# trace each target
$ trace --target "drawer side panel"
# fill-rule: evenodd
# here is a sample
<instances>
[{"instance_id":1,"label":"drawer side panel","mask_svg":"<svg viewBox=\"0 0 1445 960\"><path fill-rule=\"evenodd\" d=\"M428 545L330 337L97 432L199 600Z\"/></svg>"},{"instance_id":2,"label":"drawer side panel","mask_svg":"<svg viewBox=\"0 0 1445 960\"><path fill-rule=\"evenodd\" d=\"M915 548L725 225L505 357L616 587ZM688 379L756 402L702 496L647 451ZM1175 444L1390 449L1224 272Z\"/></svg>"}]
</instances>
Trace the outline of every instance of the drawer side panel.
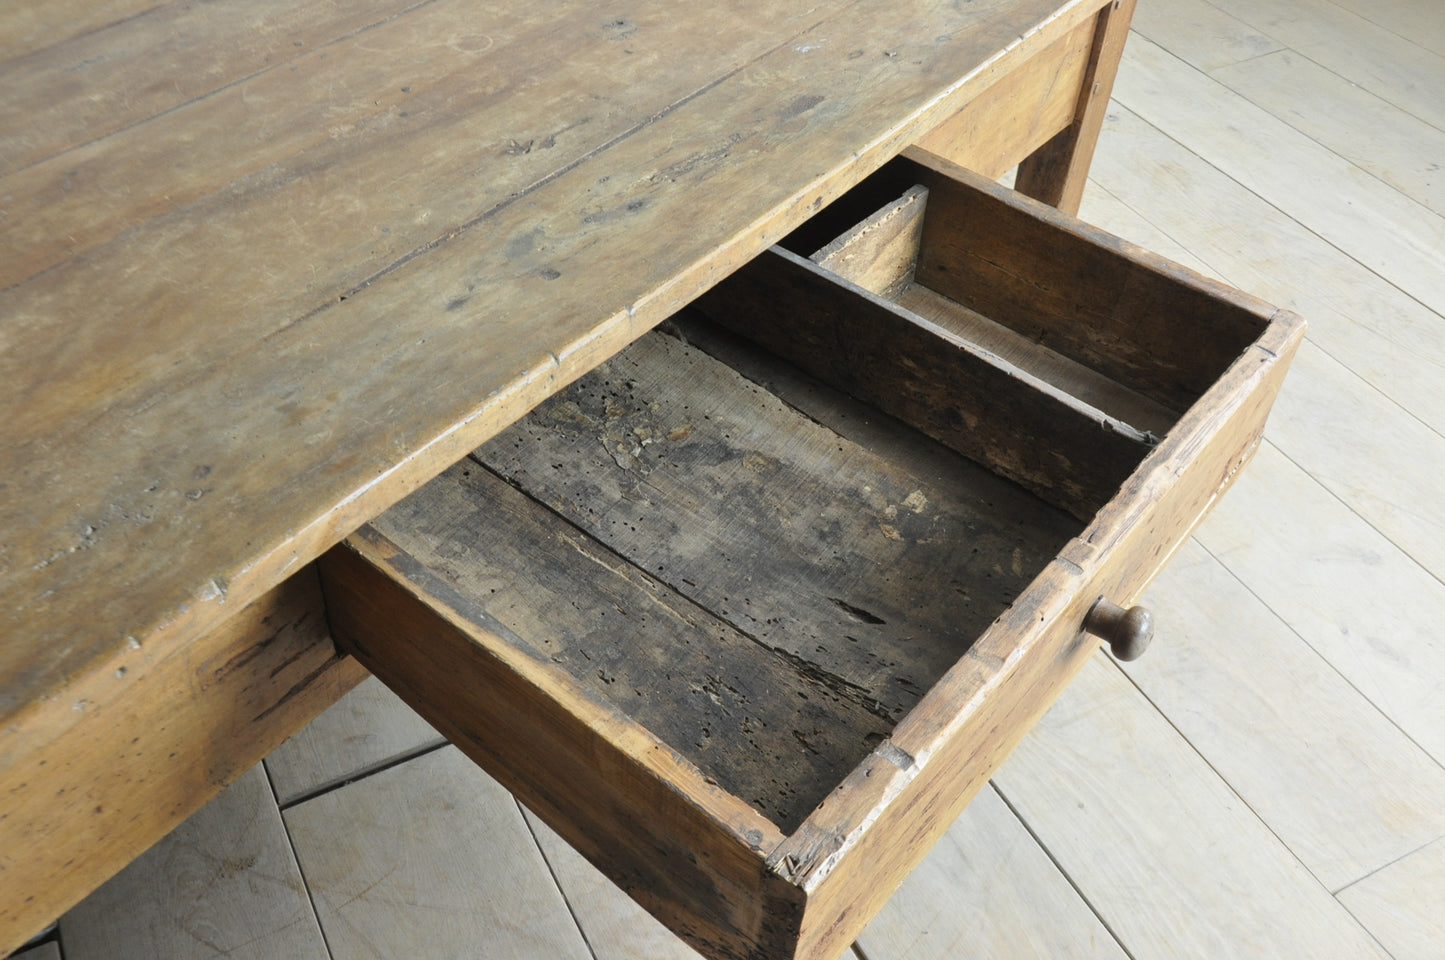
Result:
<instances>
[{"instance_id":1,"label":"drawer side panel","mask_svg":"<svg viewBox=\"0 0 1445 960\"><path fill-rule=\"evenodd\" d=\"M1269 410L1303 334L1303 323L1282 312L1257 344L1249 349L1127 482L1118 497L960 661L839 791L838 802L824 806L769 858L779 872L810 890L797 957L829 958L851 942L1079 670L1098 642L1081 630L1084 616L1100 596L1125 605L1135 599L1232 481L1257 448Z\"/></svg>"},{"instance_id":2,"label":"drawer side panel","mask_svg":"<svg viewBox=\"0 0 1445 960\"><path fill-rule=\"evenodd\" d=\"M488 636L489 617L371 528L364 528L320 561L328 608L337 639L400 696L661 921L711 957L746 957L758 945L795 940L802 893L764 869L763 855L780 839L775 827L705 780L623 715L588 698L559 672Z\"/></svg>"}]
</instances>

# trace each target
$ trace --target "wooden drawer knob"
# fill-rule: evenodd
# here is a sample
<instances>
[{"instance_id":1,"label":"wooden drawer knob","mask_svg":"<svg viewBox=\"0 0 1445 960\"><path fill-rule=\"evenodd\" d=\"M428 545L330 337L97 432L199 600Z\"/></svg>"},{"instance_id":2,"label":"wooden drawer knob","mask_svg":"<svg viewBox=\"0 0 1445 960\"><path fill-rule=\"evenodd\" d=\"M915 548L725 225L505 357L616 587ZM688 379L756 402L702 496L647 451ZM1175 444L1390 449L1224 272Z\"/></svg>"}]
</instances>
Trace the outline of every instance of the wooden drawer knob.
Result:
<instances>
[{"instance_id":1,"label":"wooden drawer knob","mask_svg":"<svg viewBox=\"0 0 1445 960\"><path fill-rule=\"evenodd\" d=\"M1120 661L1131 661L1140 657L1147 649L1153 637L1152 615L1145 607L1135 605L1126 609L1104 598L1100 598L1086 615L1083 626L1085 631L1099 637L1108 643L1113 656Z\"/></svg>"}]
</instances>

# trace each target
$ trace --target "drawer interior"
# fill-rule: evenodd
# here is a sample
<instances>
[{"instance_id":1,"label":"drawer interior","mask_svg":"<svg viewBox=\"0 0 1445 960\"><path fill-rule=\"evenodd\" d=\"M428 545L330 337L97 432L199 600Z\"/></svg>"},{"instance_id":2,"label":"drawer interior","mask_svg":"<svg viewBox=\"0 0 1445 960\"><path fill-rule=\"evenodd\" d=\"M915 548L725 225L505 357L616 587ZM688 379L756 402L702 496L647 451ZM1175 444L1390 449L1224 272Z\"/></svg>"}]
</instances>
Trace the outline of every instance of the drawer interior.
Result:
<instances>
[{"instance_id":1,"label":"drawer interior","mask_svg":"<svg viewBox=\"0 0 1445 960\"><path fill-rule=\"evenodd\" d=\"M1080 521L994 473L694 316L650 334L558 395L375 523L380 532L464 594L479 599L507 642L520 644L569 673L581 687L636 720L720 785L790 833L860 762L1081 527Z\"/></svg>"},{"instance_id":2,"label":"drawer interior","mask_svg":"<svg viewBox=\"0 0 1445 960\"><path fill-rule=\"evenodd\" d=\"M1242 310L1223 350L1135 349L1134 340L1172 344L1192 318L1176 284L1164 304L1148 294L1149 272L1111 277L1107 296L1090 272L1102 269L1093 244L1061 252L1054 233L978 191L901 158L670 322L576 382L374 523L375 530L484 609L496 637L554 664L590 695L627 715L787 835L800 825L1106 503L1183 411L1264 328L1259 316ZM1218 335L1220 303L1201 294L1199 312Z\"/></svg>"},{"instance_id":3,"label":"drawer interior","mask_svg":"<svg viewBox=\"0 0 1445 960\"><path fill-rule=\"evenodd\" d=\"M1250 299L1191 274L1109 234L1095 230L923 153L898 158L782 241L774 257L786 251L805 258L861 291L890 303L895 311L990 354L1021 375L1062 392L1074 405L1096 413L1108 429L1154 445L1264 331L1269 320ZM724 305L713 310L719 320L801 358L799 324L825 322L835 338L848 328L849 320L815 310L812 319L799 319L787 308L765 310L761 321ZM1101 504L1097 495L1070 508L1087 516ZM832 380L826 364L804 361L809 368ZM1034 486L1045 497L1058 498L1046 480ZM781 284L773 284L767 295L777 297Z\"/></svg>"},{"instance_id":4,"label":"drawer interior","mask_svg":"<svg viewBox=\"0 0 1445 960\"><path fill-rule=\"evenodd\" d=\"M814 957L841 950L1094 649L1082 626L1098 597L1128 603L1248 460L1302 327L1292 318L936 159L899 158L665 324L560 392L322 558L329 617L337 640L664 922L709 956Z\"/></svg>"}]
</instances>

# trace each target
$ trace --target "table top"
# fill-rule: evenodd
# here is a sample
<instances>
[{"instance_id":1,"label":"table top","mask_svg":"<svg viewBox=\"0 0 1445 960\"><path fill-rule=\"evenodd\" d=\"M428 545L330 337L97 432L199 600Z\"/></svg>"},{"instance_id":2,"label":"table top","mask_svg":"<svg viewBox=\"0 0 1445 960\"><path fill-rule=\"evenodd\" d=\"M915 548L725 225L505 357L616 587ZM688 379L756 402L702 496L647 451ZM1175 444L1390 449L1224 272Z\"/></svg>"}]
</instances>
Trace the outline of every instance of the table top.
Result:
<instances>
[{"instance_id":1,"label":"table top","mask_svg":"<svg viewBox=\"0 0 1445 960\"><path fill-rule=\"evenodd\" d=\"M1099 5L1057 0L824 0L806 5L734 0L706 4L375 0L337 5L269 1L25 0L0 7L0 730L58 721L123 693L128 682L277 583L734 269L956 109L1016 43L1067 29Z\"/></svg>"}]
</instances>

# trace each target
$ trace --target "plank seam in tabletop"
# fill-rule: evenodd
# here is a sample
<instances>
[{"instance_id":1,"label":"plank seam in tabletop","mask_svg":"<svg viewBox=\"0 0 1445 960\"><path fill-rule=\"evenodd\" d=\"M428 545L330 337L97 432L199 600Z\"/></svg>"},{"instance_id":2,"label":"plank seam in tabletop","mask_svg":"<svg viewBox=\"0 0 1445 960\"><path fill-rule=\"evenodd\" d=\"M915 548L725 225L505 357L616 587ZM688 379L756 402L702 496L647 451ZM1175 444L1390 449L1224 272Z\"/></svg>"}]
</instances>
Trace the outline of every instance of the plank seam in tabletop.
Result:
<instances>
[{"instance_id":1,"label":"plank seam in tabletop","mask_svg":"<svg viewBox=\"0 0 1445 960\"><path fill-rule=\"evenodd\" d=\"M221 566L189 571L163 576L167 570L186 568L187 552L200 553L194 538L153 531L165 541L150 549L181 548L164 570L150 571L145 576L160 580L165 599L130 600L106 594L86 598L110 600L123 609L107 619L105 610L95 610L106 637L83 638L68 633L65 640L78 646L83 663L55 661L44 670L41 688L53 695L67 681L59 672L105 665L107 671L127 662L127 637L142 633L147 641L160 640L159 649L147 649L145 662L222 619L221 602L243 603L281 579L295 567L429 478L569 379L587 370L774 239L777 232L807 216L810 196L815 207L847 187L849 174L860 176L959 105L966 93L993 79L1007 55L1025 39L1066 29L1080 19L1083 3L1067 3L997 4L976 14L948 37L921 42L897 22L898 12L869 9L881 5L861 0L850 7L864 11L859 23L822 19L814 32L826 25L838 28L833 49L856 42L873 49L890 42L924 56L913 62L895 52L891 59L870 61L850 70L869 69L867 88L873 96L862 108L837 116L836 111L851 102L842 98L813 118L804 115L820 102L803 104L799 114L773 115L777 102L763 94L712 97L722 101L711 105L705 101L721 87L746 85L744 74L771 69L821 77L813 67L805 67L788 47L808 32L802 31L682 102L723 115L722 120L662 131L674 135L669 140L626 138L598 156L616 156L625 171L647 170L670 157L676 161L655 171L661 175L705 183L715 188L708 195L720 195L718 212L731 214L724 226L677 246L663 271L654 269L652 276L620 277L626 287L609 295L606 306L569 287L544 300L554 319L554 333L541 332L523 343L500 343L503 350L487 354L491 358L490 393L457 399L443 398L426 408L427 414L396 426L416 435L386 443L374 441L340 464L308 458L276 438L260 455L278 454L267 467L270 475L279 475L294 482L328 468L341 475L324 494L307 487L313 501L326 500L324 509L275 502L281 493L273 492L269 501L283 516L252 526L255 547L231 549ZM352 353L378 349L401 350L404 360L436 369L446 348L434 345L420 356L407 355L395 342L408 335L403 318L386 300L355 297L347 300L345 316L334 312L339 304L330 301L329 327L308 331L316 336L333 333L339 347L325 356L338 366ZM294 322L257 340L212 371L204 386L222 396L257 386L244 372L245 362L256 363L257 347L267 346L266 369L281 378L303 366ZM782 149L776 144L800 141L809 147L787 170L795 171L780 184L754 182L774 177L780 167L748 166L744 175L736 165L700 151L688 154L689 144L702 139L716 149L721 132L743 130L727 142L772 156ZM458 259L499 255L494 242L484 243L470 233L447 235L455 244L440 243L429 250L451 252L427 259L428 273L419 278L412 276L416 257L383 275L390 281L446 282L445 273L456 273ZM187 446L186 451L148 451L147 456L195 457L200 463L217 451L229 457L226 465L244 479L260 468L246 459L236 463L235 441L212 437ZM553 269L516 274L517 266L509 261L502 279L484 273L482 281L501 285L510 298L523 298L559 274ZM605 261L597 264L596 240L582 241L591 234L573 229L555 263L573 270L579 261L592 273L609 271ZM639 223L684 212L685 201L698 197L697 187L668 189L665 183L653 189L665 202L640 204ZM581 183L580 163L538 184L568 183L556 200L575 209L579 199L594 195L592 184ZM371 404L335 402L356 418L386 416L385 399L366 394L363 399ZM353 433L371 424L340 421L342 411L308 420L306 428L345 431ZM413 320L412 333L444 341L463 332L436 325L439 316L426 314L432 325L418 331L421 320ZM374 317L360 332L348 327L347 335L328 329L358 315ZM71 584L100 560L94 555L69 568ZM272 429L266 422L241 422L231 435ZM622 235L637 242L640 224L624 235L612 226L602 231L600 240ZM499 208L492 218L538 193L537 188ZM27 703L13 703L14 691L5 707L14 719ZM53 543L66 539L64 527L42 534ZM203 509L188 524L205 523L213 509ZM359 393L363 386L348 380L336 386ZM817 116L848 118L853 122L822 123ZM751 189L751 208L734 195ZM677 115L677 108L649 125L656 127ZM134 532L121 533L122 542L135 546ZM104 497L120 497L130 491L110 488ZM252 409L253 419L272 417L272 412ZM124 548L116 544L103 553L108 559ZM378 322L376 311L386 311L388 324ZM646 261L635 263L635 273L645 273ZM892 26L893 34L877 29L879 22ZM836 53L827 61L845 69ZM609 184L604 199L620 189ZM837 142L844 136L851 138L847 148ZM167 514L166 521L179 521L179 514ZM375 291L381 285L374 279L368 289ZM407 288L413 298L418 295L415 285ZM803 124L801 129L788 128L785 123ZM396 289L389 284L381 299ZM94 495L85 486L76 493ZM34 675L26 685L35 691ZM570 305L581 315L565 312ZM485 374L469 368L472 377ZM145 563L159 562L148 554ZM801 167L817 161L821 167ZM31 696L27 705L39 708Z\"/></svg>"},{"instance_id":2,"label":"plank seam in tabletop","mask_svg":"<svg viewBox=\"0 0 1445 960\"><path fill-rule=\"evenodd\" d=\"M340 299L345 300L424 254L431 251L456 238L468 229L494 216L581 165L650 126L692 100L792 42L798 37L818 28L824 18L796 31L779 43L773 45L757 56L673 101L660 111L656 111L644 120L633 125L598 148L536 180L467 222L450 227L447 231L416 247L347 290ZM322 313L336 304L336 300L329 298L259 338L248 350L281 336L291 329ZM174 385L182 390L214 373L208 369L200 369L189 377ZM436 2L435 0L426 1L407 9L413 11ZM267 71L260 71L236 83L243 83ZM560 363L555 354L550 354L553 363ZM853 0L848 6L854 6L864 0ZM0 709L4 708L3 697L0 697ZM335 42L348 39L344 36ZM34 277L20 281L25 283ZM347 531L339 531L337 537ZM114 136L118 131L106 136Z\"/></svg>"},{"instance_id":3,"label":"plank seam in tabletop","mask_svg":"<svg viewBox=\"0 0 1445 960\"><path fill-rule=\"evenodd\" d=\"M127 131L191 105L202 102L223 92L290 65L300 58L316 51L326 49L356 37L436 2L438 0L422 0L325 41L314 47L297 47L293 55L273 61L263 61L259 68L233 77L218 85L179 100L153 112L147 111L130 120L86 138L58 143L54 147L9 169L0 169L0 177L12 176L45 162ZM55 44L0 62L0 77L6 69L67 43L78 42L91 36L176 8L179 4L163 4L137 13L131 16L80 35L63 39Z\"/></svg>"},{"instance_id":4,"label":"plank seam in tabletop","mask_svg":"<svg viewBox=\"0 0 1445 960\"><path fill-rule=\"evenodd\" d=\"M354 295L384 277L490 219L539 190L651 126L802 36L820 28L830 18L824 18L799 31L779 45L752 59L740 64L658 110L602 143L501 200L482 212L456 225L447 233L431 239L357 283L344 294L343 298ZM331 302L323 302L269 335L279 334L292 325L299 324L332 306ZM842 9L850 8L865 0L853 0Z\"/></svg>"},{"instance_id":5,"label":"plank seam in tabletop","mask_svg":"<svg viewBox=\"0 0 1445 960\"><path fill-rule=\"evenodd\" d=\"M147 6L138 8L107 21L83 27L76 33L61 36L45 47L31 49L19 54L7 54L0 58L0 66L43 49L121 25L170 4L166 2L154 2ZM0 21L0 28L15 26ZM4 35L0 29L0 36Z\"/></svg>"}]
</instances>

